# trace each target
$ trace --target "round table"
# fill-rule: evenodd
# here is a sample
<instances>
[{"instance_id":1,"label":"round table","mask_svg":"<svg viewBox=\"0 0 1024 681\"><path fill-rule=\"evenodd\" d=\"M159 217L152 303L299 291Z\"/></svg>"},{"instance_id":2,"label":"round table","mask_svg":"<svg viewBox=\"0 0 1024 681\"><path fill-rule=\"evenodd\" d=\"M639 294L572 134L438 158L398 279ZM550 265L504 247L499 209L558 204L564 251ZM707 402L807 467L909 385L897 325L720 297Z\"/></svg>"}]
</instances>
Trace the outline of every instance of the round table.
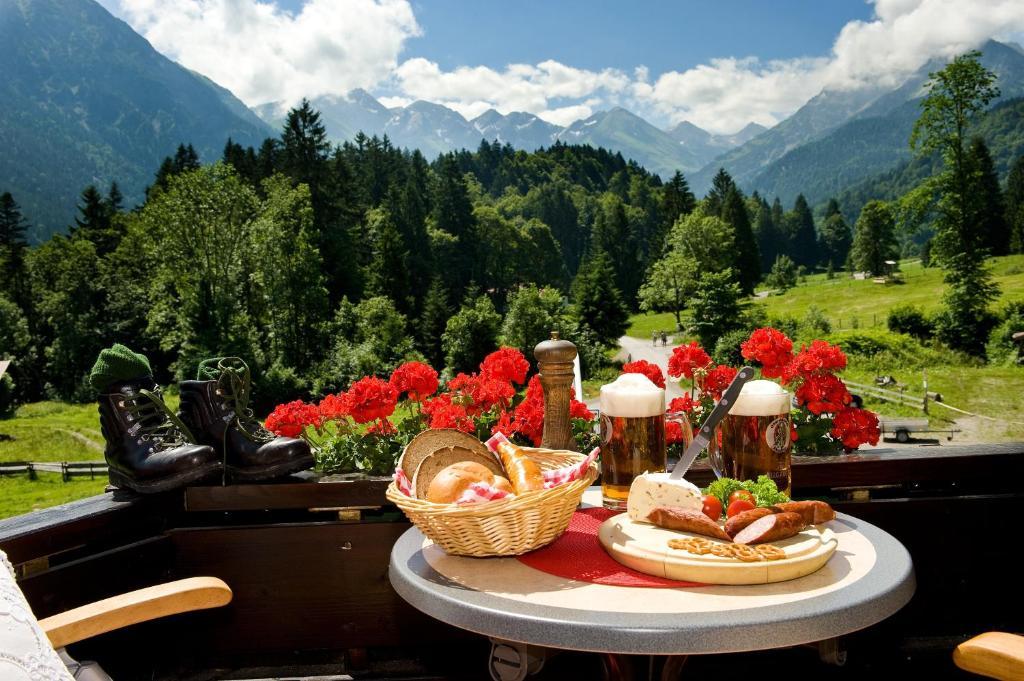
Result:
<instances>
[{"instance_id":1,"label":"round table","mask_svg":"<svg viewBox=\"0 0 1024 681\"><path fill-rule=\"evenodd\" d=\"M826 640L870 626L897 612L913 595L915 584L911 556L899 541L873 525L842 513L830 524L839 542L835 553L823 569L798 579L766 585L651 588L609 586L562 578L533 569L514 558L473 558L448 556L414 527L403 533L392 550L389 577L398 594L417 609L443 622L494 638L550 648L617 654L680 655L739 652L784 647ZM600 489L592 488L584 495L584 506L600 504Z\"/></svg>"}]
</instances>

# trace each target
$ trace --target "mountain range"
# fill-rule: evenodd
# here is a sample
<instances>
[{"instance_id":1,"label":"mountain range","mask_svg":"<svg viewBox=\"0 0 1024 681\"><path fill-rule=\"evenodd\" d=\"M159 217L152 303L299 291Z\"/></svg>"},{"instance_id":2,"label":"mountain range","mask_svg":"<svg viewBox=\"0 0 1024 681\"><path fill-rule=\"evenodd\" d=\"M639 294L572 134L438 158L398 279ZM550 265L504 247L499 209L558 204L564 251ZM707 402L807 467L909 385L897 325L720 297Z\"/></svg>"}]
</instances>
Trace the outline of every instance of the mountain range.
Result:
<instances>
[{"instance_id":1,"label":"mountain range","mask_svg":"<svg viewBox=\"0 0 1024 681\"><path fill-rule=\"evenodd\" d=\"M204 162L218 159L228 138L248 147L279 134L287 108L278 102L250 109L223 87L161 55L143 38L92 0L0 0L0 161L0 191L11 191L33 227L36 242L72 223L80 191L90 183L104 190L116 179L129 206L140 201L161 160L182 143L192 143ZM863 196L878 184L873 180L906 165L910 155L907 142L929 72L943 66L933 60L897 86L822 91L770 130L753 122L733 135L714 135L685 120L665 130L618 106L560 127L529 113L488 111L470 120L444 105L420 100L401 107L387 107L365 90L312 99L333 142L353 139L358 133L387 135L395 146L420 149L428 158L453 149L475 149L484 138L529 151L559 142L600 146L617 152L665 178L682 169L695 193L703 196L719 168L725 167L744 190L779 197L788 206L800 192L814 205L855 186L860 188L849 196ZM982 47L982 62L997 74L1003 102L1024 95L1024 50L1017 45L990 41ZM994 118L992 146L1007 146L998 131L1014 125L1017 107ZM1010 152L1001 148L993 151L1001 159ZM923 172L915 165L907 173Z\"/></svg>"}]
</instances>

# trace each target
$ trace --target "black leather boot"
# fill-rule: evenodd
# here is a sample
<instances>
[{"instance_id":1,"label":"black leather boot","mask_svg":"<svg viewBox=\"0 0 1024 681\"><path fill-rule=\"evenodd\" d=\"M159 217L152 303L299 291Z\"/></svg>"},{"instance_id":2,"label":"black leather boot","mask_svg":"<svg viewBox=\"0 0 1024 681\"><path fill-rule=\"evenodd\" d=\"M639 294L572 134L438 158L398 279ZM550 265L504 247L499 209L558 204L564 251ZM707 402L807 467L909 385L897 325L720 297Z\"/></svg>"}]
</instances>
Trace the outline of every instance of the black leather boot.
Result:
<instances>
[{"instance_id":1,"label":"black leather boot","mask_svg":"<svg viewBox=\"0 0 1024 681\"><path fill-rule=\"evenodd\" d=\"M188 430L164 403L158 387L150 377L111 384L99 397L101 430L106 442L105 455L111 484L143 493L153 493L174 489L216 474L223 468L218 453L211 447L197 443Z\"/></svg>"},{"instance_id":2,"label":"black leather boot","mask_svg":"<svg viewBox=\"0 0 1024 681\"><path fill-rule=\"evenodd\" d=\"M226 473L234 481L252 481L282 476L312 467L314 460L308 443L302 439L277 436L264 429L248 407L251 385L249 369L242 359L232 357L204 363L200 375L217 377L212 380L181 381L180 386L180 415L183 421L196 435L200 442L216 447L223 454Z\"/></svg>"}]
</instances>

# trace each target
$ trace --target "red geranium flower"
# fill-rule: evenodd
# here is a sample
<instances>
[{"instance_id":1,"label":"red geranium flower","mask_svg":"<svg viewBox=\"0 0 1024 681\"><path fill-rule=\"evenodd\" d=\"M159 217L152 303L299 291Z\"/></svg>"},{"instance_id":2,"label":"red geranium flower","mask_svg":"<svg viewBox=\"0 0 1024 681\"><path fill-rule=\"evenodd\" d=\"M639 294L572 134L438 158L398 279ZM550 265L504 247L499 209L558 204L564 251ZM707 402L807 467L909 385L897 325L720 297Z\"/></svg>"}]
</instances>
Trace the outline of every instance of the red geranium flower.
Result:
<instances>
[{"instance_id":1,"label":"red geranium flower","mask_svg":"<svg viewBox=\"0 0 1024 681\"><path fill-rule=\"evenodd\" d=\"M722 394L729 385L738 372L737 369L724 365L720 365L707 372L701 383L701 387L703 391L708 393L716 400L720 399Z\"/></svg>"},{"instance_id":2,"label":"red geranium flower","mask_svg":"<svg viewBox=\"0 0 1024 681\"><path fill-rule=\"evenodd\" d=\"M687 393L680 397L675 398L670 401L668 407L667 412L682 412L691 413L698 404L698 402L694 401L691 395Z\"/></svg>"},{"instance_id":3,"label":"red geranium flower","mask_svg":"<svg viewBox=\"0 0 1024 681\"><path fill-rule=\"evenodd\" d=\"M398 396L397 390L386 381L375 377L364 377L352 385L345 398L349 413L357 423L365 423L389 416L394 412Z\"/></svg>"},{"instance_id":4,"label":"red geranium flower","mask_svg":"<svg viewBox=\"0 0 1024 681\"><path fill-rule=\"evenodd\" d=\"M667 421L665 425L666 443L670 445L684 441L684 438L681 424L676 421Z\"/></svg>"},{"instance_id":5,"label":"red geranium flower","mask_svg":"<svg viewBox=\"0 0 1024 681\"><path fill-rule=\"evenodd\" d=\"M790 382L796 378L806 378L812 375L836 371L844 369L847 364L847 358L840 348L821 340L815 340L808 346L803 346L783 373L784 382Z\"/></svg>"},{"instance_id":6,"label":"red geranium flower","mask_svg":"<svg viewBox=\"0 0 1024 681\"><path fill-rule=\"evenodd\" d=\"M462 400L468 412L476 415L489 411L495 404L505 404L515 396L515 390L510 382L493 378L483 374L470 374L460 373L451 379L447 385L450 392L467 399Z\"/></svg>"},{"instance_id":7,"label":"red geranium flower","mask_svg":"<svg viewBox=\"0 0 1024 681\"><path fill-rule=\"evenodd\" d=\"M311 426L319 427L322 421L319 411L315 405L308 404L300 400L296 400L291 402L278 405L266 419L264 426L267 430L281 436L292 437L299 437L302 433L306 426Z\"/></svg>"},{"instance_id":8,"label":"red geranium flower","mask_svg":"<svg viewBox=\"0 0 1024 681\"><path fill-rule=\"evenodd\" d=\"M480 366L481 373L489 378L511 383L522 384L526 381L526 376L530 366L528 361L518 349L510 347L503 347L498 350L487 355Z\"/></svg>"},{"instance_id":9,"label":"red geranium flower","mask_svg":"<svg viewBox=\"0 0 1024 681\"><path fill-rule=\"evenodd\" d=\"M423 403L423 413L427 416L429 428L454 428L467 433L475 432L475 425L472 418L468 414L464 406L452 403L450 394L445 393Z\"/></svg>"},{"instance_id":10,"label":"red geranium flower","mask_svg":"<svg viewBox=\"0 0 1024 681\"><path fill-rule=\"evenodd\" d=\"M322 399L317 406L322 420L339 420L349 415L347 402L344 393L330 394Z\"/></svg>"},{"instance_id":11,"label":"red geranium flower","mask_svg":"<svg viewBox=\"0 0 1024 681\"><path fill-rule=\"evenodd\" d=\"M807 377L797 389L795 394L798 404L807 408L811 413L818 415L825 413L836 413L848 404L852 398L842 381L832 374L822 374Z\"/></svg>"},{"instance_id":12,"label":"red geranium flower","mask_svg":"<svg viewBox=\"0 0 1024 681\"><path fill-rule=\"evenodd\" d=\"M410 400L421 402L427 397L435 393L438 387L438 373L431 367L421 362L411 361L403 364L395 369L390 378L390 383L399 394L407 393Z\"/></svg>"},{"instance_id":13,"label":"red geranium flower","mask_svg":"<svg viewBox=\"0 0 1024 681\"><path fill-rule=\"evenodd\" d=\"M711 358L695 340L687 345L676 346L673 351L668 363L668 374L672 377L677 377L693 378L695 372L701 372L711 364Z\"/></svg>"},{"instance_id":14,"label":"red geranium flower","mask_svg":"<svg viewBox=\"0 0 1024 681\"><path fill-rule=\"evenodd\" d=\"M388 419L384 418L376 421L367 429L367 434L383 435L381 436L397 434L397 430L393 423Z\"/></svg>"},{"instance_id":15,"label":"red geranium flower","mask_svg":"<svg viewBox=\"0 0 1024 681\"><path fill-rule=\"evenodd\" d=\"M873 445L878 444L879 434L878 418L874 413L864 409L848 408L842 410L835 415L831 435L840 440L847 451L853 451L863 444L867 443Z\"/></svg>"},{"instance_id":16,"label":"red geranium flower","mask_svg":"<svg viewBox=\"0 0 1024 681\"><path fill-rule=\"evenodd\" d=\"M511 415L507 412L503 411L500 416L496 424L492 427L491 431L492 435L500 432L507 437L511 437L515 432Z\"/></svg>"},{"instance_id":17,"label":"red geranium flower","mask_svg":"<svg viewBox=\"0 0 1024 681\"><path fill-rule=\"evenodd\" d=\"M756 329L751 335L750 338L741 345L742 356L747 359L752 359L762 364L762 375L767 378L774 378L781 377L785 368L793 359L792 351L793 343L785 334L771 327Z\"/></svg>"},{"instance_id":18,"label":"red geranium flower","mask_svg":"<svg viewBox=\"0 0 1024 681\"><path fill-rule=\"evenodd\" d=\"M594 416L585 403L575 399L575 392L574 389L570 391L570 418L575 419L583 419L589 421L593 420Z\"/></svg>"},{"instance_id":19,"label":"red geranium flower","mask_svg":"<svg viewBox=\"0 0 1024 681\"><path fill-rule=\"evenodd\" d=\"M624 364L621 371L624 373L636 373L644 375L653 383L664 390L666 386L665 378L661 369L657 365L642 359Z\"/></svg>"}]
</instances>

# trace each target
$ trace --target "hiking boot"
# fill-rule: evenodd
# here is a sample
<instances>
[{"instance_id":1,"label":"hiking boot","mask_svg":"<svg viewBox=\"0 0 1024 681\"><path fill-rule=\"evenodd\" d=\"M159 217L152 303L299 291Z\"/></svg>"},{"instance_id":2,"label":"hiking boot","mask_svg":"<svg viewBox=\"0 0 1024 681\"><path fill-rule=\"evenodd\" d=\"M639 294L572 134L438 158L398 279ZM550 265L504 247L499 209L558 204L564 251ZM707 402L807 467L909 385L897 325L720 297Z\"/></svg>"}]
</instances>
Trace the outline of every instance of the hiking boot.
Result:
<instances>
[{"instance_id":1,"label":"hiking boot","mask_svg":"<svg viewBox=\"0 0 1024 681\"><path fill-rule=\"evenodd\" d=\"M251 380L248 366L239 357L209 359L200 364L198 381L183 381L179 384L181 397L180 414L183 421L202 443L211 445L223 454L226 475L235 481L252 481L282 476L312 467L314 460L308 443L302 439L278 436L266 430L254 416L248 405L251 391Z\"/></svg>"},{"instance_id":2,"label":"hiking boot","mask_svg":"<svg viewBox=\"0 0 1024 681\"><path fill-rule=\"evenodd\" d=\"M213 447L197 444L190 432L164 403L160 390L150 376L126 381L115 382L106 387L98 398L102 434L106 442L105 455L111 484L145 494L166 491L206 478L220 471L222 465Z\"/></svg>"}]
</instances>

